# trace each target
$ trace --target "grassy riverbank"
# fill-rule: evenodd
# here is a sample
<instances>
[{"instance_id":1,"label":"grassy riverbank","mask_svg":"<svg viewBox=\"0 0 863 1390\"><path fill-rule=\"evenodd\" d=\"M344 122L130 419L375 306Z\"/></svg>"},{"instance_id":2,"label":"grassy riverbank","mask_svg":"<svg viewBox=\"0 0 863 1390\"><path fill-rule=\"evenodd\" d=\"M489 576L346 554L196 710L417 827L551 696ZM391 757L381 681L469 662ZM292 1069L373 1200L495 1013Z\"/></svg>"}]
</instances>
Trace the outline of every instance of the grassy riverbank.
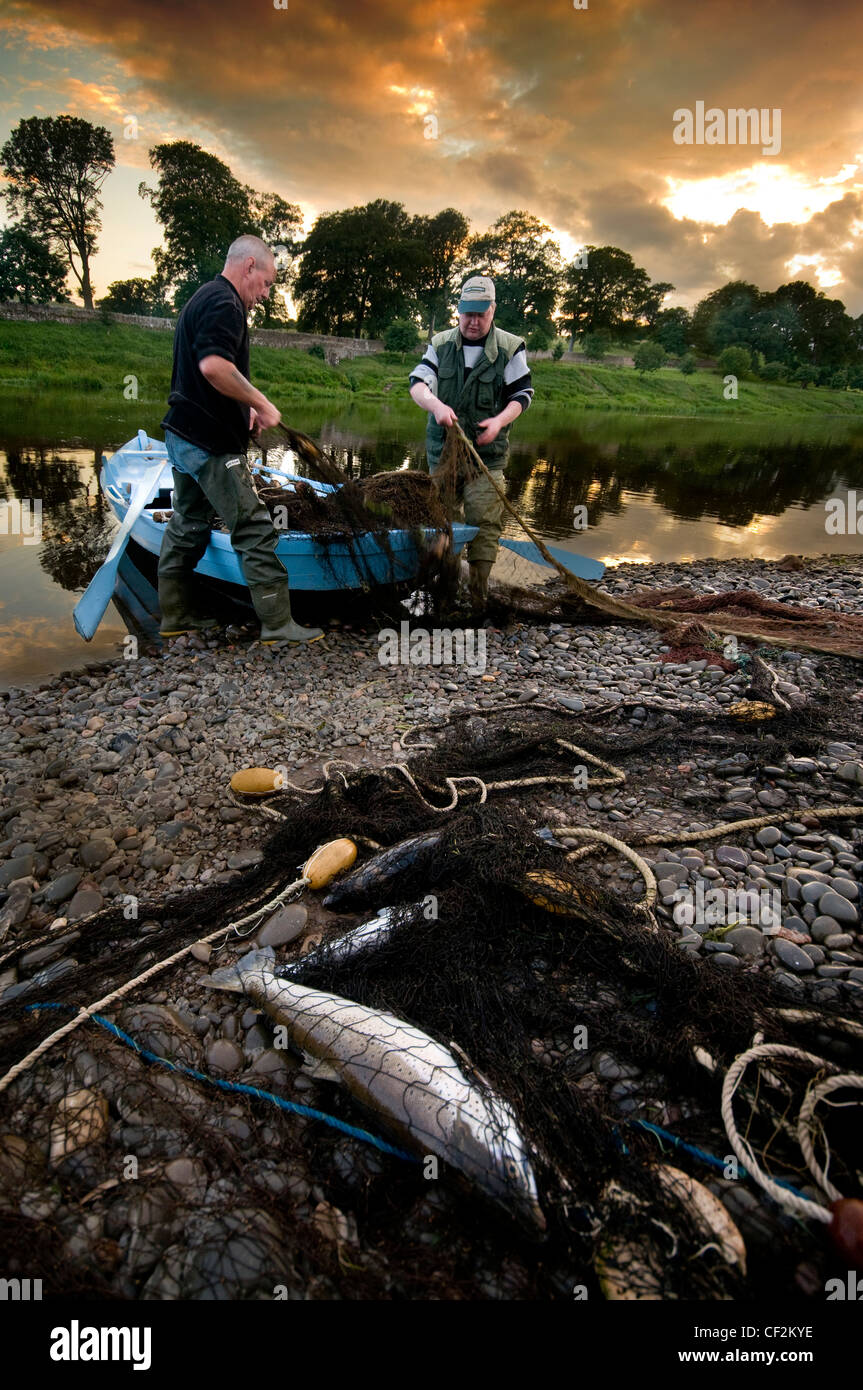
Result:
<instances>
[{"instance_id":1,"label":"grassy riverbank","mask_svg":"<svg viewBox=\"0 0 863 1390\"><path fill-rule=\"evenodd\" d=\"M170 385L172 335L125 325L94 323L78 325L0 321L0 393L17 397L84 392L108 407L134 400L140 405L162 407ZM700 416L863 416L863 392L740 381L737 401L724 400L722 376L715 370L699 371L689 377L669 368L642 377L633 368L560 363L543 360L532 364L538 404L556 410L625 413L687 417ZM400 403L407 399L406 378L412 362L411 354L384 353L344 361L335 368L302 350L252 347L252 375L256 385L277 402L335 402L339 409L358 401Z\"/></svg>"}]
</instances>

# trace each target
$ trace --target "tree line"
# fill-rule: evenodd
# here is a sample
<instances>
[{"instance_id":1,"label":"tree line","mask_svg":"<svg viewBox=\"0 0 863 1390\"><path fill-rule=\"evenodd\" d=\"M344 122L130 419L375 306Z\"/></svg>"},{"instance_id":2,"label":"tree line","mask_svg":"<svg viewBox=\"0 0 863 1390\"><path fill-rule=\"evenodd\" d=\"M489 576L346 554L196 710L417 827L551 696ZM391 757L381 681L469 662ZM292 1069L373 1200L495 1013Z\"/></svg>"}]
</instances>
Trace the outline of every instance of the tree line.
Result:
<instances>
[{"instance_id":1,"label":"tree line","mask_svg":"<svg viewBox=\"0 0 863 1390\"><path fill-rule=\"evenodd\" d=\"M153 250L154 275L113 282L97 304L108 311L165 316L178 312L198 287L220 271L227 246L241 233L254 231L276 249L277 288L291 294L297 317L290 320L284 296L278 293L256 311L258 323L326 334L385 337L389 346L409 350L419 336L449 325L458 285L470 274L489 274L496 281L498 326L523 335L531 349L550 348L559 333L598 361L614 347L637 350L640 369L650 371L672 356L685 371L694 369L696 355L720 357L740 374L755 372L766 379L863 386L863 316L851 318L842 303L798 279L769 293L737 280L710 293L692 310L662 307L674 284L656 281L621 247L587 245L567 264L548 226L527 210L510 210L483 233L472 235L468 219L454 207L429 215L411 215L402 203L378 199L361 206L320 214L306 236L300 206L242 184L223 161L187 140L157 144L148 152L156 186L141 182L138 192L151 206L162 229L162 244ZM101 188L115 161L111 132L74 116L21 119L0 151L7 206L15 222L0 235L0 298L42 303L65 299L70 274L87 308L94 307L90 267L101 227Z\"/></svg>"}]
</instances>

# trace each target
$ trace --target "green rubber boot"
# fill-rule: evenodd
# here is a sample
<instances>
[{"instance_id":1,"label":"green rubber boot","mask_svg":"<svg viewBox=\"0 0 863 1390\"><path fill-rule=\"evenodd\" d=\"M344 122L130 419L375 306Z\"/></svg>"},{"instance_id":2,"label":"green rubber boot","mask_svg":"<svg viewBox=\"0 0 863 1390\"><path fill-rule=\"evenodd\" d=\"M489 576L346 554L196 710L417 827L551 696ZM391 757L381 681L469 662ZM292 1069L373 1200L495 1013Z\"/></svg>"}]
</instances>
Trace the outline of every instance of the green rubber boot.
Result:
<instances>
[{"instance_id":1,"label":"green rubber boot","mask_svg":"<svg viewBox=\"0 0 863 1390\"><path fill-rule=\"evenodd\" d=\"M480 561L470 564L469 585L470 598L473 609L477 612L484 612L488 599L488 587L489 577L493 562L489 561Z\"/></svg>"},{"instance_id":2,"label":"green rubber boot","mask_svg":"<svg viewBox=\"0 0 863 1390\"><path fill-rule=\"evenodd\" d=\"M296 623L292 618L289 592L286 584L278 585L257 584L249 587L252 601L261 623L260 642L269 645L283 643L296 644L314 641L323 637L323 630L319 628L306 628Z\"/></svg>"},{"instance_id":3,"label":"green rubber boot","mask_svg":"<svg viewBox=\"0 0 863 1390\"><path fill-rule=\"evenodd\" d=\"M191 587L185 579L176 573L160 574L158 582L159 601L161 614L160 635L167 638L178 636L194 631L207 631L219 626L217 619L202 614L197 611Z\"/></svg>"}]
</instances>

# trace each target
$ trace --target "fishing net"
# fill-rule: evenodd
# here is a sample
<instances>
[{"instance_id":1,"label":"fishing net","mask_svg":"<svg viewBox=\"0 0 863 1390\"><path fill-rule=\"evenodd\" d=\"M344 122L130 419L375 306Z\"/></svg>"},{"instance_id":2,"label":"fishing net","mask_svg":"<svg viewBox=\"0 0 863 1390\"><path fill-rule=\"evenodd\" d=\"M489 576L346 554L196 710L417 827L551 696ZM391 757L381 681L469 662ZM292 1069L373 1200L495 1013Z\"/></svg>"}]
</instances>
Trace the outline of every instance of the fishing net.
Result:
<instances>
[{"instance_id":1,"label":"fishing net","mask_svg":"<svg viewBox=\"0 0 863 1390\"><path fill-rule=\"evenodd\" d=\"M1 1237L6 1271L46 1279L43 1297L459 1299L540 1298L803 1299L835 1272L822 1223L801 1217L742 1179L722 1117L722 1077L759 1040L816 1055L819 1068L790 1057L753 1060L733 1097L736 1127L761 1169L817 1205L820 1190L797 1139L797 1117L807 1104L814 1159L846 1198L862 1192L853 1141L854 1095L839 1088L811 1099L810 1085L860 1068L859 1024L815 993L794 1008L768 971L726 973L679 947L671 920L653 911L641 873L613 892L602 869L614 849L572 839L585 794L611 782L637 790L673 781L682 748L707 754L730 742L762 763L819 746L854 727L854 708L840 696L829 711L776 711L770 725L746 725L730 713L647 711L646 727L633 729L630 705L578 716L534 705L466 715L407 738L408 763L379 769L328 763L319 788L286 789L265 803L274 825L262 861L240 880L141 904L137 921L113 907L87 920L57 953L0 1008L0 1066L5 1073L68 1018L187 945L214 937L58 1041L0 1092ZM291 982L393 1017L426 1039L378 1028L378 1048L360 1040L348 1004L330 1010L331 1047L342 1047L345 1087L299 1072L302 1026L281 1035L248 976L244 995L212 990L201 983L265 942L273 917L308 912L301 944L277 945L270 967L294 966ZM360 845L359 863L319 894L298 887L280 901L317 845L347 835ZM466 1087L486 1105L479 1130L462 1121L448 1132L461 1161L440 1157L447 1096ZM393 908L387 932L352 955L340 942L381 908ZM397 1058L408 1047L418 1079L408 1105ZM856 836L854 807L838 808L831 829ZM651 863L650 835L628 835L631 852ZM589 766L590 786L572 797L573 763ZM5 969L23 947L11 947L0 958ZM531 1179L543 1223L532 1216ZM545 824L564 825L555 844ZM697 813L710 821L707 791ZM704 1184L723 1204L711 1208ZM652 838L673 843L673 828Z\"/></svg>"}]
</instances>

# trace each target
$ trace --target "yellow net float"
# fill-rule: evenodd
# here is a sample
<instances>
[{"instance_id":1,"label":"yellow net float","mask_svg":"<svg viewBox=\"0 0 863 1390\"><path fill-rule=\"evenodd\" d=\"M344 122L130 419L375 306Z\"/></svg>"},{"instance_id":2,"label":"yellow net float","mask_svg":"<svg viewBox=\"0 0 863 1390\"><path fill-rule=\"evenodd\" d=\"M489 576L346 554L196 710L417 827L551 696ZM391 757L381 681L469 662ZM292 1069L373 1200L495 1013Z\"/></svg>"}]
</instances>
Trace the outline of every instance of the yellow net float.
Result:
<instances>
[{"instance_id":1,"label":"yellow net float","mask_svg":"<svg viewBox=\"0 0 863 1390\"><path fill-rule=\"evenodd\" d=\"M727 713L736 718L749 722L756 722L775 718L777 712L774 706L762 701L741 700L728 705L726 709Z\"/></svg>"},{"instance_id":2,"label":"yellow net float","mask_svg":"<svg viewBox=\"0 0 863 1390\"><path fill-rule=\"evenodd\" d=\"M572 883L565 879L560 878L548 871L533 870L527 872L521 890L528 899L536 905L549 912L564 915L570 915L578 909L579 899Z\"/></svg>"},{"instance_id":3,"label":"yellow net float","mask_svg":"<svg viewBox=\"0 0 863 1390\"><path fill-rule=\"evenodd\" d=\"M357 845L348 838L341 838L327 843L315 850L303 867L303 878L307 880L311 888L316 890L327 886L336 875L343 872L352 866L357 856Z\"/></svg>"},{"instance_id":4,"label":"yellow net float","mask_svg":"<svg viewBox=\"0 0 863 1390\"><path fill-rule=\"evenodd\" d=\"M261 767L253 767L239 770L231 777L230 786L232 791L248 796L265 796L281 790L284 785L284 777L281 772L273 769Z\"/></svg>"}]
</instances>

